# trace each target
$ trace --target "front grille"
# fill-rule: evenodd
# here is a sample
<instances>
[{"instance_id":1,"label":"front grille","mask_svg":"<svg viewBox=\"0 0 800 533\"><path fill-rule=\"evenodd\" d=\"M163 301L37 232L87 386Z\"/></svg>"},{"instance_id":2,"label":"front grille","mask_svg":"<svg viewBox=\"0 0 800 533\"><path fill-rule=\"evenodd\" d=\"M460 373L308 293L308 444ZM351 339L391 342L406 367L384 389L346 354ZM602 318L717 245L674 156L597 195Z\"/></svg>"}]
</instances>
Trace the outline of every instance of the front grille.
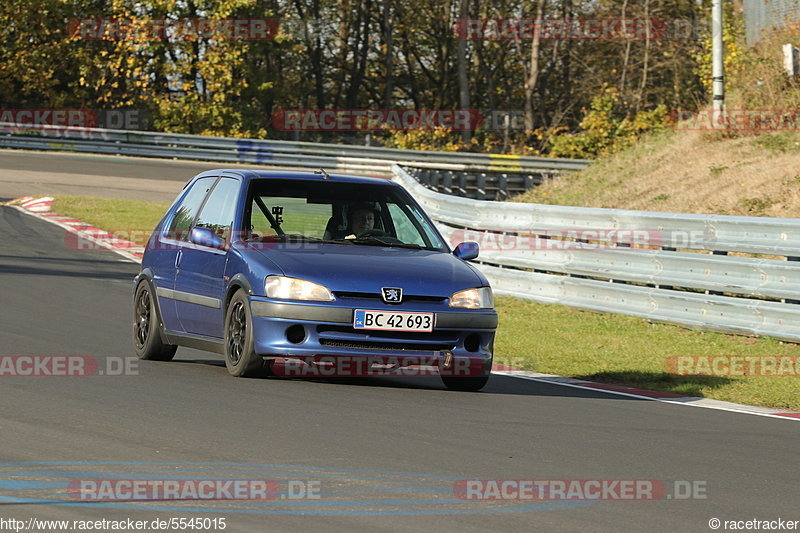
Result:
<instances>
[{"instance_id":1,"label":"front grille","mask_svg":"<svg viewBox=\"0 0 800 533\"><path fill-rule=\"evenodd\" d=\"M367 299L383 301L381 293L350 292L338 291L333 293L337 299ZM414 295L409 295L403 294L402 303L411 302L442 302L447 299L445 297Z\"/></svg>"},{"instance_id":2,"label":"front grille","mask_svg":"<svg viewBox=\"0 0 800 533\"><path fill-rule=\"evenodd\" d=\"M455 345L448 343L436 343L432 344L414 343L397 343L373 341L336 340L330 339L320 339L320 344L328 346L343 348L364 349L383 350L406 351L423 351L428 352L452 350Z\"/></svg>"},{"instance_id":3,"label":"front grille","mask_svg":"<svg viewBox=\"0 0 800 533\"><path fill-rule=\"evenodd\" d=\"M457 339L452 332L412 332L356 329L350 326L321 325L317 327L317 332L323 336L327 333L332 335L327 335L338 337L337 333L341 334L345 334L351 337L356 334L359 337L380 337L384 339L411 340L419 340L423 335L426 340L445 342L443 343L455 343Z\"/></svg>"}]
</instances>

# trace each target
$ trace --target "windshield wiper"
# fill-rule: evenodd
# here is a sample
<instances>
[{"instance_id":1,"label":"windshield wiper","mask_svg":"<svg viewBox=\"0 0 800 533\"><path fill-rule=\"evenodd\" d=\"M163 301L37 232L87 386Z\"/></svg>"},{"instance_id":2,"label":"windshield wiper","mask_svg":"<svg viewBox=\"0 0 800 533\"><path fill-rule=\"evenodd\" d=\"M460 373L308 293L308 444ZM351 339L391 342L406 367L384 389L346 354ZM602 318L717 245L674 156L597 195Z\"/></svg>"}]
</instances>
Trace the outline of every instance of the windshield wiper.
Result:
<instances>
[{"instance_id":1,"label":"windshield wiper","mask_svg":"<svg viewBox=\"0 0 800 533\"><path fill-rule=\"evenodd\" d=\"M372 236L368 236L351 239L324 239L298 234L280 234L267 236L268 242L278 242L282 243L289 242L308 242L328 244L355 245L398 247L412 249L436 250L411 243L404 243L391 237L391 241L384 240L380 237ZM265 237L255 240L255 242L264 242Z\"/></svg>"},{"instance_id":2,"label":"windshield wiper","mask_svg":"<svg viewBox=\"0 0 800 533\"><path fill-rule=\"evenodd\" d=\"M306 236L301 234L282 234L278 236L278 240L283 241L295 241L314 242L318 242L322 240L315 237Z\"/></svg>"},{"instance_id":3,"label":"windshield wiper","mask_svg":"<svg viewBox=\"0 0 800 533\"><path fill-rule=\"evenodd\" d=\"M420 245L411 243L395 242L387 241L375 236L370 236L366 237L362 237L354 239L348 239L351 243L362 245L382 246L395 247L399 247L415 249L423 249Z\"/></svg>"},{"instance_id":4,"label":"windshield wiper","mask_svg":"<svg viewBox=\"0 0 800 533\"><path fill-rule=\"evenodd\" d=\"M339 242L337 241L324 240L319 238L297 234L291 234L283 233L285 234L272 235L260 237L249 242L263 242L312 242L326 243Z\"/></svg>"}]
</instances>

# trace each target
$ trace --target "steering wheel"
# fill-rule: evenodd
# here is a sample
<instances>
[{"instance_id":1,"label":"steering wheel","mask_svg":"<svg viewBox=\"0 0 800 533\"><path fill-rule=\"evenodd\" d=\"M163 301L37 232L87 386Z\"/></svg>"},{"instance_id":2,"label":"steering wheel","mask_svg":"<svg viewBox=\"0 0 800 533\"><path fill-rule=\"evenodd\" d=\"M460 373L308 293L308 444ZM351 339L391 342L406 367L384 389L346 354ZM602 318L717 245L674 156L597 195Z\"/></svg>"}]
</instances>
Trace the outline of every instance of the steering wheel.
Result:
<instances>
[{"instance_id":1,"label":"steering wheel","mask_svg":"<svg viewBox=\"0 0 800 533\"><path fill-rule=\"evenodd\" d=\"M378 229L371 229L361 233L357 235L357 238L367 238L372 237L385 242L388 244L403 244L403 241L400 240L391 236L386 232L382 230Z\"/></svg>"},{"instance_id":2,"label":"steering wheel","mask_svg":"<svg viewBox=\"0 0 800 533\"><path fill-rule=\"evenodd\" d=\"M387 233L379 229L371 229L363 232L357 235L358 238L367 237L385 237L389 235Z\"/></svg>"}]
</instances>

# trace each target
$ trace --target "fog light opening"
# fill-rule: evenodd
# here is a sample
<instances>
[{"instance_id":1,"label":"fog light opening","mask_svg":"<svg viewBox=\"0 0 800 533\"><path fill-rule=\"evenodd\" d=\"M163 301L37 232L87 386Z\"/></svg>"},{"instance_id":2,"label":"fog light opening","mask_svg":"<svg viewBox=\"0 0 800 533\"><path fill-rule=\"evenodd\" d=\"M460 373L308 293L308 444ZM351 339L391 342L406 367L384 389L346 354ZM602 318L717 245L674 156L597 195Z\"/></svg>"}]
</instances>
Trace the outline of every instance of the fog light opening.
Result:
<instances>
[{"instance_id":1,"label":"fog light opening","mask_svg":"<svg viewBox=\"0 0 800 533\"><path fill-rule=\"evenodd\" d=\"M464 342L464 347L468 352L475 353L480 350L481 342L481 335L474 333L469 335L468 335Z\"/></svg>"},{"instance_id":2,"label":"fog light opening","mask_svg":"<svg viewBox=\"0 0 800 533\"><path fill-rule=\"evenodd\" d=\"M304 327L300 325L294 325L286 329L286 337L288 341L294 344L300 344L305 340L306 336L306 332Z\"/></svg>"}]
</instances>

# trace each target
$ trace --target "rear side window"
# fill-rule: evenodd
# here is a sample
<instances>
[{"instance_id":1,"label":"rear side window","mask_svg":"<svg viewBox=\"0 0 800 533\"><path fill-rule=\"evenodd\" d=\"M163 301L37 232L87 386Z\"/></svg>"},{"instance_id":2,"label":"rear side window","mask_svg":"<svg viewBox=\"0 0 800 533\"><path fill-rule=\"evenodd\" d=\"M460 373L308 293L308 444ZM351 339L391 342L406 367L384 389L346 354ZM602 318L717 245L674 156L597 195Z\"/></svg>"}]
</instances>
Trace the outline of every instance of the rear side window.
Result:
<instances>
[{"instance_id":1,"label":"rear side window","mask_svg":"<svg viewBox=\"0 0 800 533\"><path fill-rule=\"evenodd\" d=\"M221 178L214 188L205 204L197 221L196 226L210 229L216 233L219 237L226 239L230 236L230 232L234 219L236 210L236 206L240 184L238 180L231 178Z\"/></svg>"},{"instance_id":2,"label":"rear side window","mask_svg":"<svg viewBox=\"0 0 800 533\"><path fill-rule=\"evenodd\" d=\"M168 236L170 238L180 240L188 240L188 236L192 223L197 215L204 199L217 178L213 177L206 177L198 180L194 183L176 210L169 227Z\"/></svg>"}]
</instances>

